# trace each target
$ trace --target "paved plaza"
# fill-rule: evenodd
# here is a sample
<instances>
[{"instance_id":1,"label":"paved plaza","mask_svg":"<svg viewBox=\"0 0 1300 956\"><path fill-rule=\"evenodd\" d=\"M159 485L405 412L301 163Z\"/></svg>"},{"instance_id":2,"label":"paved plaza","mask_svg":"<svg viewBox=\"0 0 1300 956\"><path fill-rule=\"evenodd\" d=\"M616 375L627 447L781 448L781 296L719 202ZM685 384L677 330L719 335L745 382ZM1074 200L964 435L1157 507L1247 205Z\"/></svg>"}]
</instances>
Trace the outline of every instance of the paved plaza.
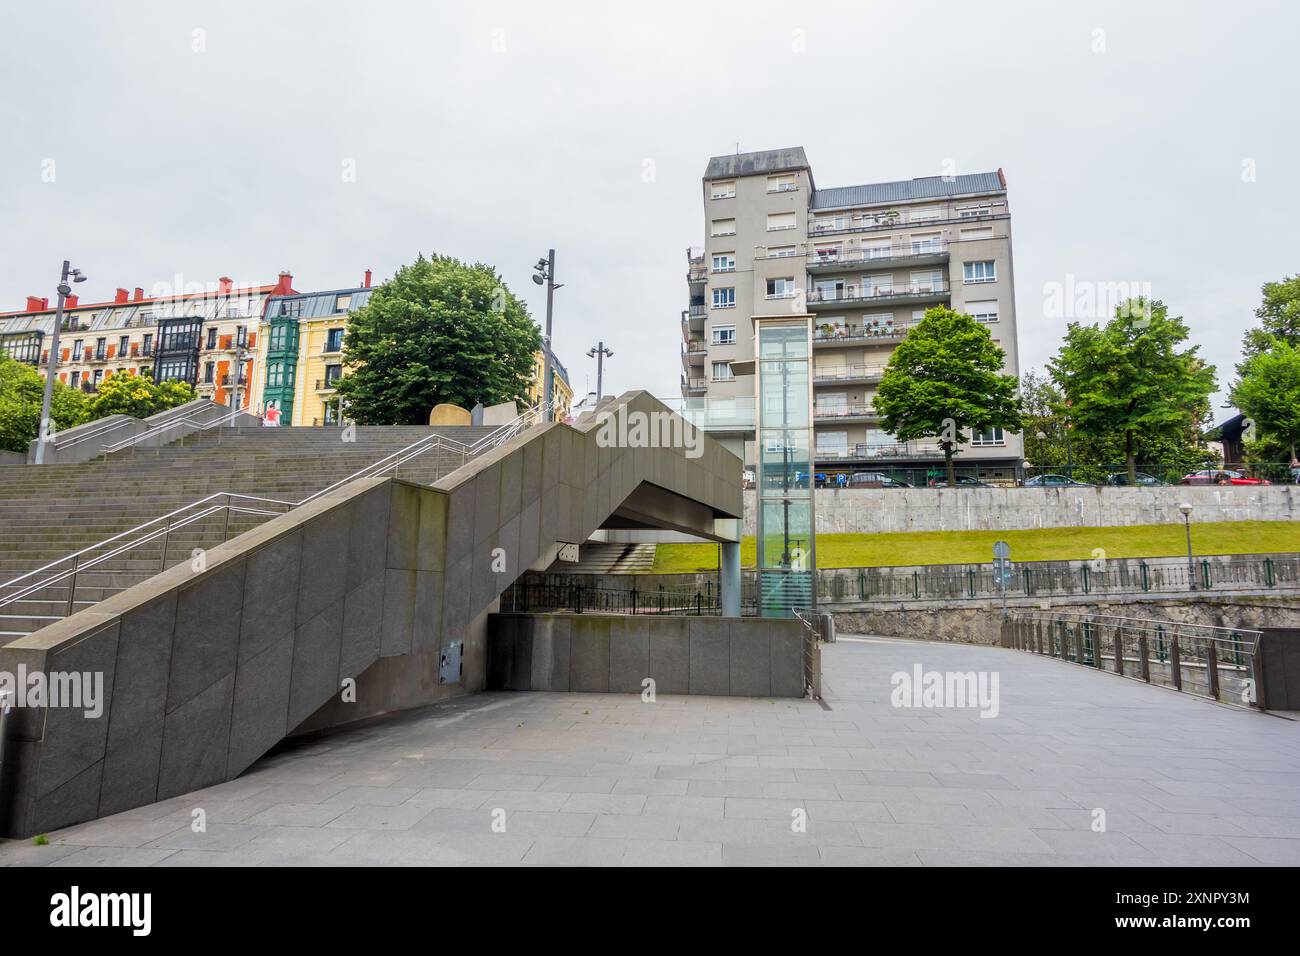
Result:
<instances>
[{"instance_id":1,"label":"paved plaza","mask_svg":"<svg viewBox=\"0 0 1300 956\"><path fill-rule=\"evenodd\" d=\"M286 747L227 784L49 834L49 846L0 842L0 863L14 865L372 865L575 864L608 865L1300 865L1300 723L1188 697L1065 663L1007 649L869 638L843 638L823 651L826 702L663 696L651 704L633 695L485 693ZM999 690L997 717L981 717L977 709L891 707L891 675L919 664L927 671L996 671ZM206 829L195 833L196 810L202 810Z\"/></svg>"}]
</instances>

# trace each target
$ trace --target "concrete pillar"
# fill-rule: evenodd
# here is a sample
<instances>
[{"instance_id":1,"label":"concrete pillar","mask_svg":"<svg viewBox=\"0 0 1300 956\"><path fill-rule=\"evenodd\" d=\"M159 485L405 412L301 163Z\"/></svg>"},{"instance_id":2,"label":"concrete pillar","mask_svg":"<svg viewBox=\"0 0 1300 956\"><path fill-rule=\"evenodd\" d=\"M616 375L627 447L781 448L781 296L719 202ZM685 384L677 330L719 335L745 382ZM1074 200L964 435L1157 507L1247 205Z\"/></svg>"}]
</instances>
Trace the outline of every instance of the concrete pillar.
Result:
<instances>
[{"instance_id":1,"label":"concrete pillar","mask_svg":"<svg viewBox=\"0 0 1300 956\"><path fill-rule=\"evenodd\" d=\"M720 580L719 584L721 612L723 616L740 616L741 610L742 580L740 546L739 542L720 543Z\"/></svg>"}]
</instances>

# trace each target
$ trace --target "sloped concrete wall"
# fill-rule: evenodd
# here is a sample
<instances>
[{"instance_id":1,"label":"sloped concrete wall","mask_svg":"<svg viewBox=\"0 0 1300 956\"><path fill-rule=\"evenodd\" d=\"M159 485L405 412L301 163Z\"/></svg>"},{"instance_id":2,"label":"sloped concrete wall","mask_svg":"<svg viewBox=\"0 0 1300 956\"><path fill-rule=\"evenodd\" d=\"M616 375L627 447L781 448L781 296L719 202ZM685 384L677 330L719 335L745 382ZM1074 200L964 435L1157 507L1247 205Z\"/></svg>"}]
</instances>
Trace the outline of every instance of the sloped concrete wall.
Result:
<instances>
[{"instance_id":1,"label":"sloped concrete wall","mask_svg":"<svg viewBox=\"0 0 1300 956\"><path fill-rule=\"evenodd\" d=\"M802 647L803 626L798 620L645 615L541 614L492 614L488 620L488 689L499 690L642 694L647 678L653 681L655 694L773 697L803 697L804 687Z\"/></svg>"},{"instance_id":2,"label":"sloped concrete wall","mask_svg":"<svg viewBox=\"0 0 1300 956\"><path fill-rule=\"evenodd\" d=\"M739 460L708 439L699 458L687 458L682 449L600 447L591 430L553 423L532 430L467 464L429 488L385 478L360 479L77 614L0 648L0 672L76 672L102 675L103 714L92 718L79 709L40 706L16 709L0 772L0 833L28 836L233 779L284 736L479 690L487 684L486 617L506 586L558 542L581 542L645 480L738 519L741 509ZM459 684L438 683L436 660L453 640L464 642L464 672ZM635 410L658 411L664 407L642 392L618 399ZM344 701L343 682L355 679L355 700Z\"/></svg>"}]
</instances>

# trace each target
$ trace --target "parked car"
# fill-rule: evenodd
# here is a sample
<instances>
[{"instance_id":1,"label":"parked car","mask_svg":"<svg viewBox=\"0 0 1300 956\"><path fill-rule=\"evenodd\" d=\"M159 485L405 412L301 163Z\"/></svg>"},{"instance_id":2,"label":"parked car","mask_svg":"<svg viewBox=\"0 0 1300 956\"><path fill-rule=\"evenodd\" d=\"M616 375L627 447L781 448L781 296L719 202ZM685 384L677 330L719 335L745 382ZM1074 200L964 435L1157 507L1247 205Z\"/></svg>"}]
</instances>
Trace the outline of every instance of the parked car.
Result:
<instances>
[{"instance_id":1,"label":"parked car","mask_svg":"<svg viewBox=\"0 0 1300 956\"><path fill-rule=\"evenodd\" d=\"M1025 480L1025 487L1094 487L1089 483L1077 481L1067 476L1056 474L1043 474Z\"/></svg>"},{"instance_id":2,"label":"parked car","mask_svg":"<svg viewBox=\"0 0 1300 956\"><path fill-rule=\"evenodd\" d=\"M904 489L914 487L906 481L894 478L879 472L855 472L848 479L848 488L887 488Z\"/></svg>"},{"instance_id":3,"label":"parked car","mask_svg":"<svg viewBox=\"0 0 1300 956\"><path fill-rule=\"evenodd\" d=\"M969 476L958 475L956 478L956 486L960 488L963 487L976 487L989 488L994 486L988 483ZM945 488L949 486L946 478L931 478L927 485L932 488Z\"/></svg>"},{"instance_id":4,"label":"parked car","mask_svg":"<svg viewBox=\"0 0 1300 956\"><path fill-rule=\"evenodd\" d=\"M1135 481L1132 485L1146 487L1167 485L1167 483L1147 473L1137 472ZM1109 475L1106 484L1112 486L1129 486L1128 474L1124 472Z\"/></svg>"},{"instance_id":5,"label":"parked car","mask_svg":"<svg viewBox=\"0 0 1300 956\"><path fill-rule=\"evenodd\" d=\"M1208 469L1194 472L1183 477L1179 483L1183 485L1206 485L1210 484L1225 485L1265 486L1271 484L1270 480L1259 478L1253 478L1237 471L1225 469Z\"/></svg>"}]
</instances>

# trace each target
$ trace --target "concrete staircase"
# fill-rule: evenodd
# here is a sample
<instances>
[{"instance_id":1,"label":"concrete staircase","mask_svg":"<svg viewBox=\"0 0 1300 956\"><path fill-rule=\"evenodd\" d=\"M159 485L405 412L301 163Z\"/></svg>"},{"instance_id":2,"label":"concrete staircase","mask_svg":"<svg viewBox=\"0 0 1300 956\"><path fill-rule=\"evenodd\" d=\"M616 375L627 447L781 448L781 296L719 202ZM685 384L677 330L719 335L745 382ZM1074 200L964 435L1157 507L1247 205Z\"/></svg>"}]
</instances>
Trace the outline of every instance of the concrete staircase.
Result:
<instances>
[{"instance_id":1,"label":"concrete staircase","mask_svg":"<svg viewBox=\"0 0 1300 956\"><path fill-rule=\"evenodd\" d=\"M548 569L548 573L571 574L645 574L653 572L656 550L656 544L586 542L579 547L579 560L575 562L557 561Z\"/></svg>"},{"instance_id":2,"label":"concrete staircase","mask_svg":"<svg viewBox=\"0 0 1300 956\"><path fill-rule=\"evenodd\" d=\"M72 562L12 585L13 579L219 492L233 492L272 502L233 499L238 509L225 509L225 498L211 504L213 512L77 574L70 603L71 577L0 607L0 643L92 605L179 562L191 560L195 549L209 549L283 512L291 505L429 436L439 435L468 446L495 430L489 427L359 427L345 440L345 431L337 428L222 428L198 433L160 448L136 448L84 463L0 466L0 602L58 570L72 568ZM400 478L429 485L463 463L462 452L436 448L401 466ZM202 508L178 514L177 522L193 518ZM86 556L86 561L111 549L106 547Z\"/></svg>"}]
</instances>

